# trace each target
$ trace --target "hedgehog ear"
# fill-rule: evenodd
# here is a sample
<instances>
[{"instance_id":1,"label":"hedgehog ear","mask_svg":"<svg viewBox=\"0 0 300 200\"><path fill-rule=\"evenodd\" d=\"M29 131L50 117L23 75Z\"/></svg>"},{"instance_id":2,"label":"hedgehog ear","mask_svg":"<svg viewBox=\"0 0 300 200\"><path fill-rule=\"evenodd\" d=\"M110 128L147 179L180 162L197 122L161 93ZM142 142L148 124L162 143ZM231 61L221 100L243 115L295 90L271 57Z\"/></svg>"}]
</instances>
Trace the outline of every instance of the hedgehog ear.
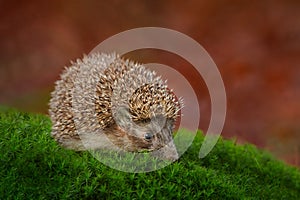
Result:
<instances>
[{"instance_id":1,"label":"hedgehog ear","mask_svg":"<svg viewBox=\"0 0 300 200\"><path fill-rule=\"evenodd\" d=\"M128 108L124 106L120 106L117 110L115 116L115 120L117 124L117 125L126 130L126 128L127 130L132 122L131 116Z\"/></svg>"},{"instance_id":2,"label":"hedgehog ear","mask_svg":"<svg viewBox=\"0 0 300 200\"><path fill-rule=\"evenodd\" d=\"M150 125L154 130L156 132L161 132L161 130L165 127L167 118L161 114L159 114L157 115L152 117L151 120Z\"/></svg>"}]
</instances>

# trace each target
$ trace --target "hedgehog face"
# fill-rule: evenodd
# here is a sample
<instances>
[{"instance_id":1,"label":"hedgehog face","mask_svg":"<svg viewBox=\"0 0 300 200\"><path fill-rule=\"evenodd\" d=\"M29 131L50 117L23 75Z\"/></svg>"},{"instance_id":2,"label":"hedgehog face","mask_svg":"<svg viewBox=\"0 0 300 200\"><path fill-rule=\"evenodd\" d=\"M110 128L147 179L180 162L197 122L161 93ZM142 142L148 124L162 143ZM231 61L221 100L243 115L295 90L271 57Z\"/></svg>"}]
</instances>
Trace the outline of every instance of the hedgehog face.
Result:
<instances>
[{"instance_id":1,"label":"hedgehog face","mask_svg":"<svg viewBox=\"0 0 300 200\"><path fill-rule=\"evenodd\" d=\"M173 120L171 119L167 119L162 116L155 116L150 119L146 120L136 121L137 122L132 121L128 127L127 132L128 130L129 138L136 141L139 145L139 149L142 150L146 150L151 151L156 150L162 148L168 144L170 142L172 142L172 136Z\"/></svg>"},{"instance_id":2,"label":"hedgehog face","mask_svg":"<svg viewBox=\"0 0 300 200\"><path fill-rule=\"evenodd\" d=\"M124 142L123 144L118 141L120 147L128 151L138 152L149 151L157 151L155 157L166 158L170 160L176 160L178 157L176 149L173 140L172 134L174 123L174 119L167 118L162 115L158 115L154 116L150 119L141 120L137 121L132 121L132 116L129 111L125 108L121 108L117 113L116 118L116 122L118 129L122 132L125 137L121 138ZM126 146L125 142L131 144Z\"/></svg>"}]
</instances>

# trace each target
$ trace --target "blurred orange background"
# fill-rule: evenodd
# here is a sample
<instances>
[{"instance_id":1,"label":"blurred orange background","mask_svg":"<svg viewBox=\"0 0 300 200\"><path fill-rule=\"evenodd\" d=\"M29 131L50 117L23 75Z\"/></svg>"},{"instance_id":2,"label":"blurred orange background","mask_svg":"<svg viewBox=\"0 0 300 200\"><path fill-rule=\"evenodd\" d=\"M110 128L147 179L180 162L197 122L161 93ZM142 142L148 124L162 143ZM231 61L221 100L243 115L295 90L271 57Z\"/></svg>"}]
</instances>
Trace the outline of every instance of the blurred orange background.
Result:
<instances>
[{"instance_id":1,"label":"blurred orange background","mask_svg":"<svg viewBox=\"0 0 300 200\"><path fill-rule=\"evenodd\" d=\"M130 1L109 1L89 0L85 1L69 0L60 1L56 0L48 1L31 0L27 1L5 1L1 0L0 8L0 104L12 106L26 111L47 113L50 94L64 66L70 65L70 61L89 53L100 42L113 35L132 28L150 26L170 28L183 33L193 38L205 48L217 64L224 81L228 98L226 123L222 135L227 138L236 138L239 143L249 142L270 151L275 155L291 164L300 166L300 30L300 1L296 0L276 1L243 1L238 0L190 1L142 1L138 0ZM193 71L188 67L188 63L172 54L166 52L151 50L145 50L141 52L135 52L130 56L141 62L160 62L181 70L189 78L199 99L201 114L201 121L198 128L207 129L210 117L210 100L206 86L201 77L193 76Z\"/></svg>"}]
</instances>

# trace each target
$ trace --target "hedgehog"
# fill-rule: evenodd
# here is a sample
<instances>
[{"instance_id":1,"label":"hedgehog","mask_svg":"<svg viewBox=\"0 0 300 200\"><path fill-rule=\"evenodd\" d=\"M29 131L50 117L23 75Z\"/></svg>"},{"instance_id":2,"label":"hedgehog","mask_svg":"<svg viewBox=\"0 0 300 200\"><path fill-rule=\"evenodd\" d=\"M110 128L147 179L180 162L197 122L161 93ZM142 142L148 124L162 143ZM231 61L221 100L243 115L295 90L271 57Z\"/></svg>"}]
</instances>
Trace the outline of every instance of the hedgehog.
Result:
<instances>
[{"instance_id":1,"label":"hedgehog","mask_svg":"<svg viewBox=\"0 0 300 200\"><path fill-rule=\"evenodd\" d=\"M173 131L183 103L181 98L177 98L171 89L168 88L167 83L159 76L155 72L148 69L143 65L121 57L115 53L108 54L104 53L95 53L88 55L84 55L82 59L77 59L75 63L71 61L71 66L65 68L60 77L60 80L56 81L54 90L51 94L51 98L49 104L49 113L52 123L52 130L51 135L62 147L77 151L106 149L113 150L123 150L129 152L149 152L161 158L174 161L178 159L178 154L173 139Z\"/></svg>"}]
</instances>

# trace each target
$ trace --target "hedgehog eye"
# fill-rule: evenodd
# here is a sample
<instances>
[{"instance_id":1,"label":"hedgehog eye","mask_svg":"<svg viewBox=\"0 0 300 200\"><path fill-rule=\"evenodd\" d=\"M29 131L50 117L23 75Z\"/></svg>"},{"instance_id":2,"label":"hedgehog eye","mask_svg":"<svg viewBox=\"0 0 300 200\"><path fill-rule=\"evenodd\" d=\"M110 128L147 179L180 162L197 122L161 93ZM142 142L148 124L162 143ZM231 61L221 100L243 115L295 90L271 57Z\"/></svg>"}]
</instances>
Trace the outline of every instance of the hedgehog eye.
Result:
<instances>
[{"instance_id":1,"label":"hedgehog eye","mask_svg":"<svg viewBox=\"0 0 300 200\"><path fill-rule=\"evenodd\" d=\"M146 141L147 140L151 140L153 138L153 134L151 133L146 133L145 136Z\"/></svg>"}]
</instances>

